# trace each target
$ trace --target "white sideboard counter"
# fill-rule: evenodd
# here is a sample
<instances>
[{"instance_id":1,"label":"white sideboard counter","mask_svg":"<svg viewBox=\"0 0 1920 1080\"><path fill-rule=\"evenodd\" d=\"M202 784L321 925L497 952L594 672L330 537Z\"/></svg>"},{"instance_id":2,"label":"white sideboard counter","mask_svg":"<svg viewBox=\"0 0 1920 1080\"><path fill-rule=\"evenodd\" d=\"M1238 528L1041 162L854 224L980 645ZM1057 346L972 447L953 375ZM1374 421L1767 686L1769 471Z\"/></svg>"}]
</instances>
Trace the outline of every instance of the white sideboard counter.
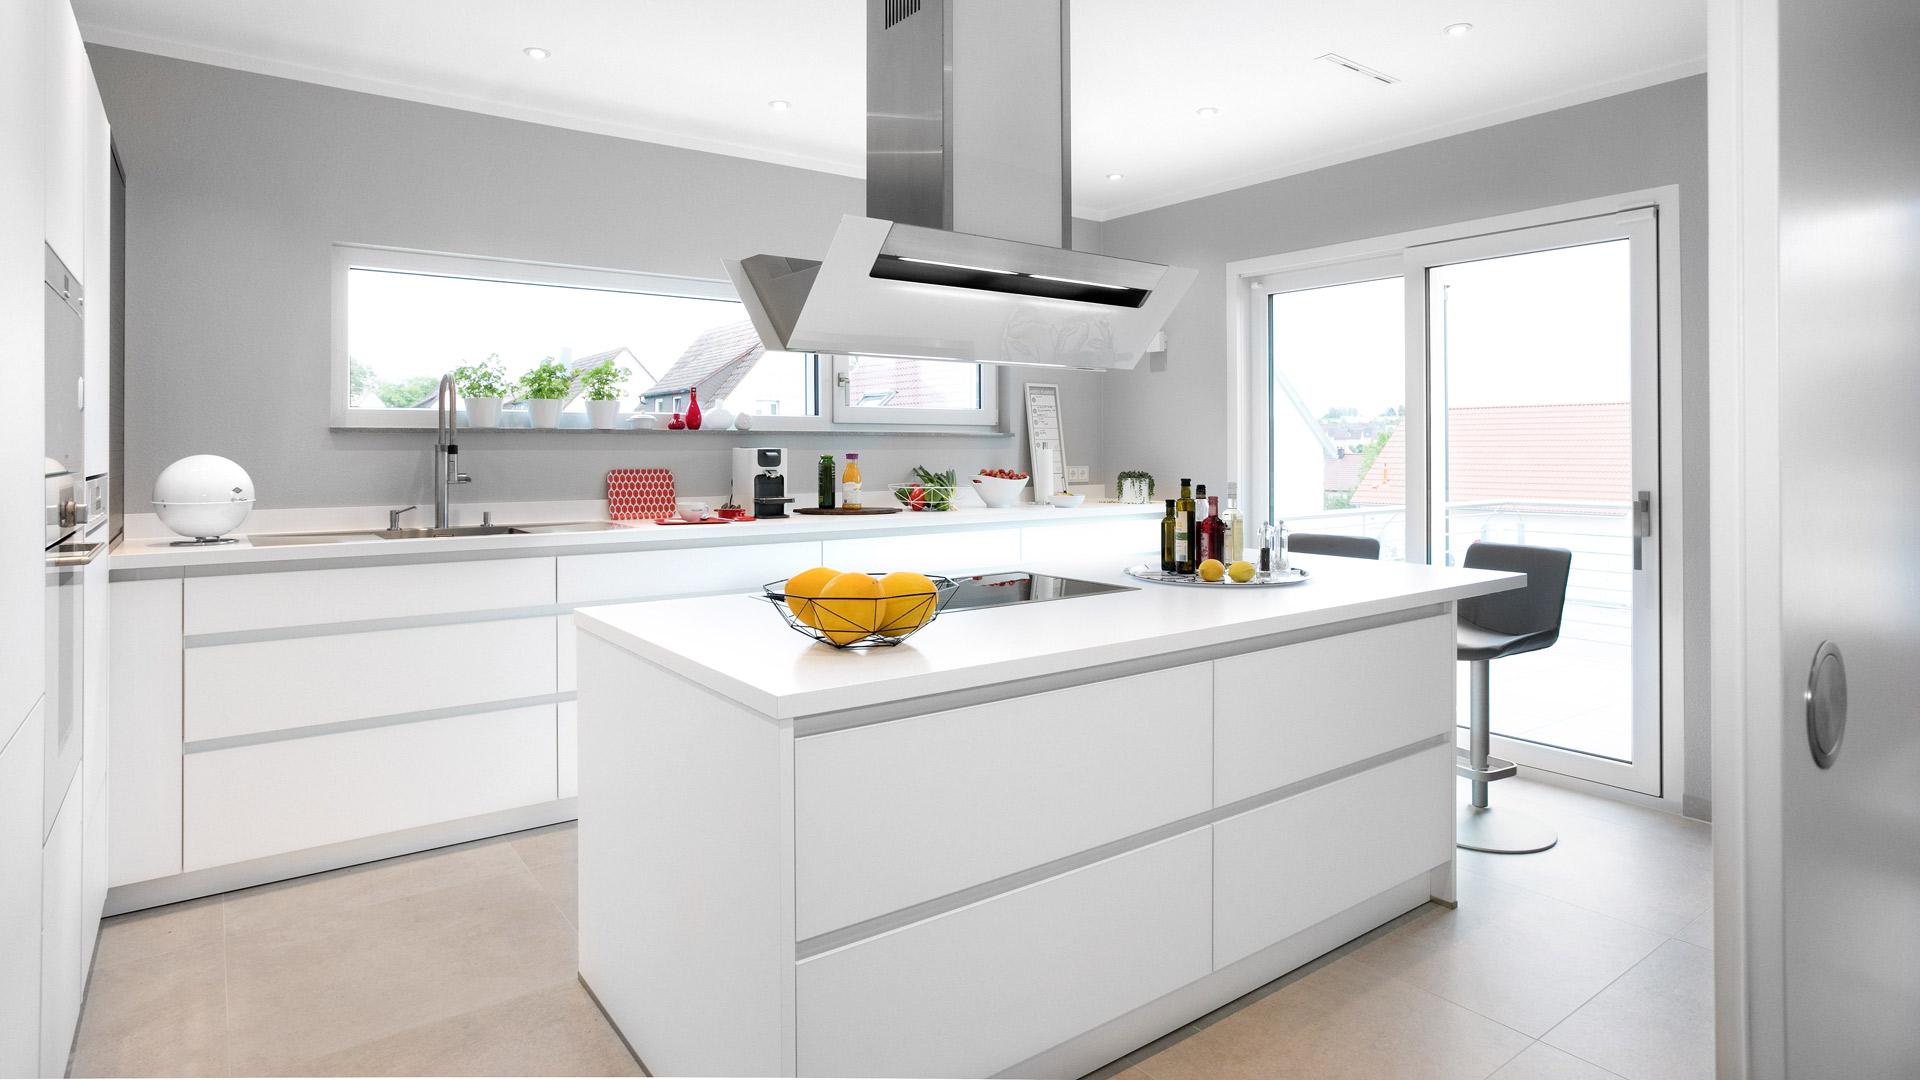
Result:
<instances>
[{"instance_id":1,"label":"white sideboard counter","mask_svg":"<svg viewBox=\"0 0 1920 1080\"><path fill-rule=\"evenodd\" d=\"M1113 559L1028 558L1017 569L1139 585L1136 591L946 613L902 646L842 653L795 634L763 600L741 595L669 600L578 611L581 976L634 1049L656 1074L831 1076L1078 1076L1427 901L1453 899L1454 603L1521 585L1519 576L1329 558L1301 559L1313 580L1289 589L1206 590L1132 583Z\"/></svg>"},{"instance_id":2,"label":"white sideboard counter","mask_svg":"<svg viewBox=\"0 0 1920 1080\"><path fill-rule=\"evenodd\" d=\"M129 520L130 537L113 552L112 730L110 911L118 913L570 819L576 785L574 609L639 600L746 592L810 566L916 567L943 573L1083 553L1117 564L1158 544L1154 507L1110 504L1067 510L1039 507L685 526L631 525L591 532L421 539L178 548L151 533L158 523ZM256 526L285 533L363 527L384 512L361 509L261 512ZM605 509L590 503L496 507L502 523L583 520Z\"/></svg>"}]
</instances>

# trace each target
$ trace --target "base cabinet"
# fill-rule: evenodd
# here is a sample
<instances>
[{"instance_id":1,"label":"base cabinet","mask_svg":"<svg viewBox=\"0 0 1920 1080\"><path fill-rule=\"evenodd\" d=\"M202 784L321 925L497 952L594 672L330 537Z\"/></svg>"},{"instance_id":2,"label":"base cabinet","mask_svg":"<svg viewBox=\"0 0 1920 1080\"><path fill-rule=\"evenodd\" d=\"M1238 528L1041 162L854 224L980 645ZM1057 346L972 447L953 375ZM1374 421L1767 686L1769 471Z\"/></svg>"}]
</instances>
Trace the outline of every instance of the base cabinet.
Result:
<instances>
[{"instance_id":1,"label":"base cabinet","mask_svg":"<svg viewBox=\"0 0 1920 1080\"><path fill-rule=\"evenodd\" d=\"M798 1072L805 1076L989 1076L1206 975L1210 971L1209 938L1210 853L1208 831L1202 828L905 928L800 962L795 989Z\"/></svg>"},{"instance_id":2,"label":"base cabinet","mask_svg":"<svg viewBox=\"0 0 1920 1080\"><path fill-rule=\"evenodd\" d=\"M80 953L84 936L82 902L82 823L84 794L80 780L76 778L60 808L42 853L40 1057L42 1075L63 1075L79 1017L84 986Z\"/></svg>"},{"instance_id":3,"label":"base cabinet","mask_svg":"<svg viewBox=\"0 0 1920 1080\"><path fill-rule=\"evenodd\" d=\"M1452 746L1436 746L1219 822L1214 828L1213 967L1223 968L1454 857Z\"/></svg>"},{"instance_id":4,"label":"base cabinet","mask_svg":"<svg viewBox=\"0 0 1920 1080\"><path fill-rule=\"evenodd\" d=\"M40 970L43 851L42 847L43 705L35 708L0 748L0 959L0 1062L0 1077L40 1076Z\"/></svg>"}]
</instances>

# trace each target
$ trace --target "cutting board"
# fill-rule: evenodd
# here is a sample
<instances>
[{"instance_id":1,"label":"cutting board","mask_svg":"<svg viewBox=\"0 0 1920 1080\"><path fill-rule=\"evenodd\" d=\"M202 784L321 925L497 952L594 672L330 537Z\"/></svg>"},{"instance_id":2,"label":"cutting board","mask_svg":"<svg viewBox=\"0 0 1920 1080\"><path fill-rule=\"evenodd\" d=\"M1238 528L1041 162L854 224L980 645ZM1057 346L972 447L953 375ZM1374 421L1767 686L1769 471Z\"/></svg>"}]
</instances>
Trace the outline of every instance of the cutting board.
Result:
<instances>
[{"instance_id":1,"label":"cutting board","mask_svg":"<svg viewBox=\"0 0 1920 1080\"><path fill-rule=\"evenodd\" d=\"M671 472L664 468L627 468L610 470L607 477L608 516L612 520L654 520L674 516L676 512L675 487Z\"/></svg>"}]
</instances>

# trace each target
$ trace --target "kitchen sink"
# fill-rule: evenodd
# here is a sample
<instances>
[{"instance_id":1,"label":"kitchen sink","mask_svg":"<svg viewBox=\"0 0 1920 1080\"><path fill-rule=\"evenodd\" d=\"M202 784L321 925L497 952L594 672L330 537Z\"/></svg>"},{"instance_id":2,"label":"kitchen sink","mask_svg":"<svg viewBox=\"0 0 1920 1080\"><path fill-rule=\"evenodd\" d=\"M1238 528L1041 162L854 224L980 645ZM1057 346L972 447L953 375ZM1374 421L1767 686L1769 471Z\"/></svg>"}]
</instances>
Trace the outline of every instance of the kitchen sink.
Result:
<instances>
[{"instance_id":1,"label":"kitchen sink","mask_svg":"<svg viewBox=\"0 0 1920 1080\"><path fill-rule=\"evenodd\" d=\"M468 525L434 528L430 527L271 534L253 534L248 538L254 546L261 547L360 542L376 539L387 540L541 534L545 535L618 530L625 526L611 521L582 521L515 525Z\"/></svg>"}]
</instances>

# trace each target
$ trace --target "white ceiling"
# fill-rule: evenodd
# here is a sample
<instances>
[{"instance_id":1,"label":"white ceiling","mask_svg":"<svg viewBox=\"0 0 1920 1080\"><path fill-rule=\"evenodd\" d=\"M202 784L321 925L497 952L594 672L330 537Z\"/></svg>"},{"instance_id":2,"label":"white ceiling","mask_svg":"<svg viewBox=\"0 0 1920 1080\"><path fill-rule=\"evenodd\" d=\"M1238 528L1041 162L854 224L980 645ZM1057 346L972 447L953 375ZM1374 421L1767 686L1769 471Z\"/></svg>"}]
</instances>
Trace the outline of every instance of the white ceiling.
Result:
<instances>
[{"instance_id":1,"label":"white ceiling","mask_svg":"<svg viewBox=\"0 0 1920 1080\"><path fill-rule=\"evenodd\" d=\"M1073 9L1073 145L1076 213L1106 219L1704 71L1706 0L1077 0ZM357 90L852 175L864 168L863 0L90 0L74 0L88 41ZM1334 51L1402 80L1385 86L1315 59ZM1441 31L1456 21L1474 23L1473 33L1454 39ZM548 61L529 60L521 50L536 45L553 50ZM1194 115L1204 105L1221 110L1212 120ZM793 103L784 113L767 108L774 98Z\"/></svg>"}]
</instances>

